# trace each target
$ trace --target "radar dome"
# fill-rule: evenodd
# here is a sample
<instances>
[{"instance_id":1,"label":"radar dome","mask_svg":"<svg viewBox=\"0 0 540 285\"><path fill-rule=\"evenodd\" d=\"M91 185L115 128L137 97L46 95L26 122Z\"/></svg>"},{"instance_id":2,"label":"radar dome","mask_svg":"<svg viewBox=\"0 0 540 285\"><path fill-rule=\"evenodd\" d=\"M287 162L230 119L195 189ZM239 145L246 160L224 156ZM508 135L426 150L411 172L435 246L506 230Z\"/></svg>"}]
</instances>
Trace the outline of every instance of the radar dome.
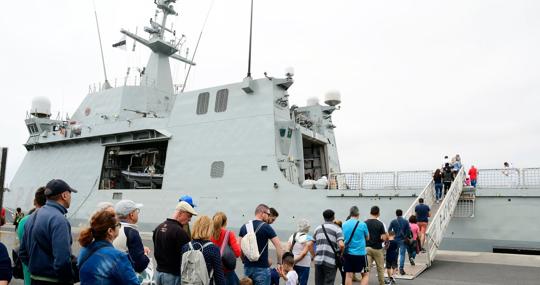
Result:
<instances>
[{"instance_id":1,"label":"radar dome","mask_svg":"<svg viewBox=\"0 0 540 285\"><path fill-rule=\"evenodd\" d=\"M294 76L295 73L294 68L295 67L287 67L285 70L285 74L287 77L291 77Z\"/></svg>"},{"instance_id":2,"label":"radar dome","mask_svg":"<svg viewBox=\"0 0 540 285\"><path fill-rule=\"evenodd\" d=\"M332 91L328 91L325 95L325 103L330 106L335 106L341 103L341 96L339 91L335 90L330 90Z\"/></svg>"},{"instance_id":3,"label":"radar dome","mask_svg":"<svg viewBox=\"0 0 540 285\"><path fill-rule=\"evenodd\" d=\"M319 99L316 97L311 97L307 99L307 106L315 106L319 104Z\"/></svg>"},{"instance_id":4,"label":"radar dome","mask_svg":"<svg viewBox=\"0 0 540 285\"><path fill-rule=\"evenodd\" d=\"M42 96L38 96L38 97L33 98L30 111L31 115L32 115L39 118L50 117L51 115L51 104L50 100L46 97Z\"/></svg>"}]
</instances>

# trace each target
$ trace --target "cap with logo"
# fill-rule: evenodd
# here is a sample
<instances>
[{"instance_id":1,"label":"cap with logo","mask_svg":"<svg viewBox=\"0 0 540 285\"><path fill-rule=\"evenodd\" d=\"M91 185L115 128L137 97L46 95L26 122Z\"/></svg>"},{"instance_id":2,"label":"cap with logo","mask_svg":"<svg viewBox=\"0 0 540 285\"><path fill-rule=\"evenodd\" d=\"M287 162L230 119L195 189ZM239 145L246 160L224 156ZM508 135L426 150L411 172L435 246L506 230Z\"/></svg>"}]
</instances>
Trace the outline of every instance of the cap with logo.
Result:
<instances>
[{"instance_id":1,"label":"cap with logo","mask_svg":"<svg viewBox=\"0 0 540 285\"><path fill-rule=\"evenodd\" d=\"M135 203L134 201L130 200L122 200L118 202L117 202L114 208L117 215L126 216L130 214L132 212L143 207L143 204L139 203Z\"/></svg>"},{"instance_id":2,"label":"cap with logo","mask_svg":"<svg viewBox=\"0 0 540 285\"><path fill-rule=\"evenodd\" d=\"M176 209L178 211L188 212L189 213L196 216L198 214L193 208L190 204L184 201L182 201L177 204Z\"/></svg>"},{"instance_id":3,"label":"cap with logo","mask_svg":"<svg viewBox=\"0 0 540 285\"><path fill-rule=\"evenodd\" d=\"M75 193L79 192L78 191L72 188L64 181L60 179L53 179L47 183L44 193L46 196L50 196L60 194L67 191Z\"/></svg>"}]
</instances>

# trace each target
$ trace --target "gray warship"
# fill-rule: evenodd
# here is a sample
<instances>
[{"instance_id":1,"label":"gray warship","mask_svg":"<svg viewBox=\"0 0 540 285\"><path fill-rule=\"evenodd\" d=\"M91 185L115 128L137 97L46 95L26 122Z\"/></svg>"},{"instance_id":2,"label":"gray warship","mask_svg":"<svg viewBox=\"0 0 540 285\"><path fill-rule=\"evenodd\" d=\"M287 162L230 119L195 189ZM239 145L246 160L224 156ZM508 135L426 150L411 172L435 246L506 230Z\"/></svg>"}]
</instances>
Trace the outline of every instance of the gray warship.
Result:
<instances>
[{"instance_id":1,"label":"gray warship","mask_svg":"<svg viewBox=\"0 0 540 285\"><path fill-rule=\"evenodd\" d=\"M540 168L514 169L480 169L477 189L465 186L465 172L462 168L441 204L435 203L431 171L371 172L345 173L341 172L332 114L340 109L341 100L338 92L327 92L322 104L311 98L305 106L290 105L288 90L294 82L294 71L288 70L283 77L241 78L235 83L184 92L175 85L171 75L170 60L178 60L191 65L196 63L179 53L178 40L166 25L168 17L176 15L174 0L157 0L156 5L162 20L152 20L146 29L149 37L143 37L126 30L120 32L150 49L151 54L144 71L135 82L127 81L121 86L112 86L108 81L91 90L70 118L52 119L49 100L44 97L35 97L25 123L30 136L24 145L27 152L4 197L4 204L10 208L30 208L35 190L53 178L62 178L80 191L73 198L68 217L74 226L85 224L99 202L129 199L144 203L139 222L143 230L151 230L171 213L180 196L188 194L194 197L199 213L211 215L217 211L225 211L232 227L238 227L250 219L257 204L264 203L279 209L280 215L275 227L282 239L295 230L297 219L308 218L313 225L322 220L321 211L331 207L343 219L351 205L358 205L364 218L371 206L378 205L382 210L381 220L387 223L393 218L395 209L402 208L410 215L421 196L432 208L432 218L428 231L428 245L425 263L428 267L439 249L511 252L531 251L538 253L540 246L540 228L535 226L540 206Z\"/></svg>"}]
</instances>

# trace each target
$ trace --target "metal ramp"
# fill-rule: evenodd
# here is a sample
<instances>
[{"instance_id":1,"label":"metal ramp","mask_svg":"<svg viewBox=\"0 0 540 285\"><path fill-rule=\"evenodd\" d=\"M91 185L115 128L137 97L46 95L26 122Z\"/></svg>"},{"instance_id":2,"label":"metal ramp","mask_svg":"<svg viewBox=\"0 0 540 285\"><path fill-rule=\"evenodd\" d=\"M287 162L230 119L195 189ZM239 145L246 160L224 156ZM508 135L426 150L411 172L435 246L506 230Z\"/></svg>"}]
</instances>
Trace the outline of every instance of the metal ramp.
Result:
<instances>
[{"instance_id":1,"label":"metal ramp","mask_svg":"<svg viewBox=\"0 0 540 285\"><path fill-rule=\"evenodd\" d=\"M466 175L463 167L458 173L450 188L444 197L441 203L436 203L434 185L433 180L428 184L411 205L404 215L406 219L415 213L414 209L420 198L424 198L424 203L430 207L431 211L431 215L426 234L426 241L424 245L426 252L417 254L415 261L416 265L412 267L409 263L407 254L404 269L407 275L396 275L395 277L401 279L413 279L425 270L430 267L435 257L444 236L444 233L450 221L453 216L459 201L463 200L461 196ZM474 209L471 214L474 215Z\"/></svg>"}]
</instances>

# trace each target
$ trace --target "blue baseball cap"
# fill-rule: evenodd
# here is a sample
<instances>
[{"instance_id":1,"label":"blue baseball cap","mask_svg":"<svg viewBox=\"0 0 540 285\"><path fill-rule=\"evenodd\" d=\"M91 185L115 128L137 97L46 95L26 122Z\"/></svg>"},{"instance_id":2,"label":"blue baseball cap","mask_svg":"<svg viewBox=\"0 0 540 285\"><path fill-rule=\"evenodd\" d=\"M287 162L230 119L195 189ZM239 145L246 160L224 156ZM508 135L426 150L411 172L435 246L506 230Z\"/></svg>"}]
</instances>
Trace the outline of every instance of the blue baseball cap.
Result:
<instances>
[{"instance_id":1,"label":"blue baseball cap","mask_svg":"<svg viewBox=\"0 0 540 285\"><path fill-rule=\"evenodd\" d=\"M53 179L47 183L46 188L44 192L45 195L48 196L56 195L67 191L75 193L78 191L72 188L64 181L60 179Z\"/></svg>"},{"instance_id":2,"label":"blue baseball cap","mask_svg":"<svg viewBox=\"0 0 540 285\"><path fill-rule=\"evenodd\" d=\"M183 197L182 195L178 201L181 202L183 201L188 203L189 204L193 207L197 207L196 206L193 202L193 200L191 196L187 195L183 195Z\"/></svg>"}]
</instances>

